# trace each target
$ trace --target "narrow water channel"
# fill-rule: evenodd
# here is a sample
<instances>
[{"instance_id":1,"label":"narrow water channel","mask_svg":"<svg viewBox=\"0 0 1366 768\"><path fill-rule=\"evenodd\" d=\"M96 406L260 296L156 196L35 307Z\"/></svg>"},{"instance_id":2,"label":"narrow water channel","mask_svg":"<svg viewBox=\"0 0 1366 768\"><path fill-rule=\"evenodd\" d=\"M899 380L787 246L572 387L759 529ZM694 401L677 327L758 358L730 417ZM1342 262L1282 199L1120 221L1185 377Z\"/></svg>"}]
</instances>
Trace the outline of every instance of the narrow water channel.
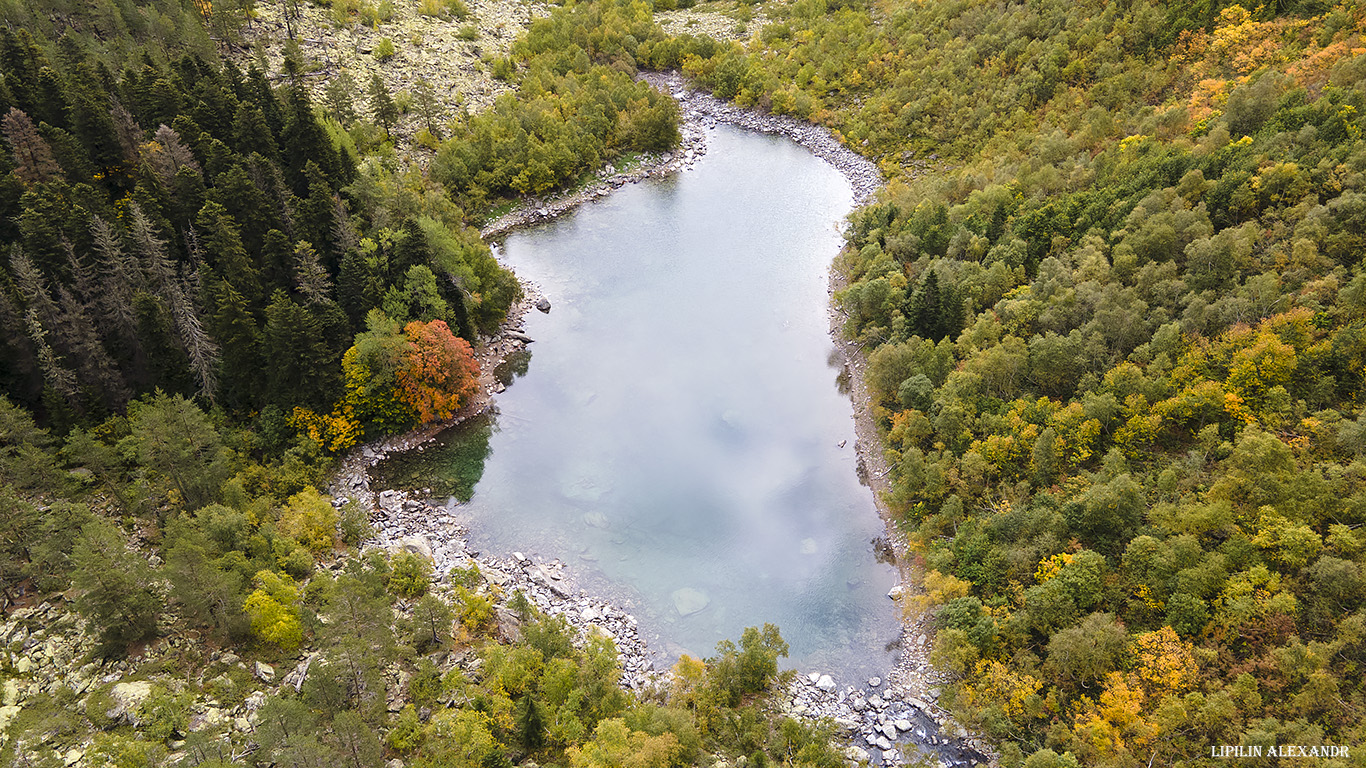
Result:
<instances>
[{"instance_id":1,"label":"narrow water channel","mask_svg":"<svg viewBox=\"0 0 1366 768\"><path fill-rule=\"evenodd\" d=\"M884 596L897 578L892 566L877 561L872 541L883 533L870 490L857 481L851 403L839 388L826 310L827 268L841 245L839 229L853 202L849 185L836 170L789 140L722 127L711 130L708 152L694 168L673 177L629 186L543 226L515 233L505 243L503 257L522 277L538 283L554 307L526 318L531 352L499 372L513 383L497 399L497 414L452 430L436 447L380 465L378 480L392 487L423 488L464 501L473 543L491 554L515 551L564 560L584 582L627 599L653 646L670 654L711 655L719 639L738 639L744 627L773 621L791 646L793 667L837 673L843 684L888 670L899 629L893 603Z\"/></svg>"}]
</instances>

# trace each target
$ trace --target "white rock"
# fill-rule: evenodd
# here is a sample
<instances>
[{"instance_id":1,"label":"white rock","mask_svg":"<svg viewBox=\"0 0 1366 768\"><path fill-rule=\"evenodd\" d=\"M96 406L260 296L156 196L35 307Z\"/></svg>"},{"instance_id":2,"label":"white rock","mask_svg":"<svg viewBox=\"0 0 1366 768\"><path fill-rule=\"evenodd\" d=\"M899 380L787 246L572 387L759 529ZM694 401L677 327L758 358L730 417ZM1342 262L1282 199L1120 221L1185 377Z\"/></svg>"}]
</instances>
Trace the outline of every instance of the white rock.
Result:
<instances>
[{"instance_id":1,"label":"white rock","mask_svg":"<svg viewBox=\"0 0 1366 768\"><path fill-rule=\"evenodd\" d=\"M815 684L818 689L828 692L832 692L836 690L836 685L832 678L828 675L821 675Z\"/></svg>"},{"instance_id":2,"label":"white rock","mask_svg":"<svg viewBox=\"0 0 1366 768\"><path fill-rule=\"evenodd\" d=\"M898 731L910 731L912 728L912 724L909 720L903 719L896 719L893 723Z\"/></svg>"},{"instance_id":3,"label":"white rock","mask_svg":"<svg viewBox=\"0 0 1366 768\"><path fill-rule=\"evenodd\" d=\"M882 683L882 678L875 676L868 679L868 686L871 688L875 688L879 687Z\"/></svg>"},{"instance_id":4,"label":"white rock","mask_svg":"<svg viewBox=\"0 0 1366 768\"><path fill-rule=\"evenodd\" d=\"M0 731L3 731L9 724L20 712L22 707L15 705L0 706Z\"/></svg>"},{"instance_id":5,"label":"white rock","mask_svg":"<svg viewBox=\"0 0 1366 768\"><path fill-rule=\"evenodd\" d=\"M904 589L901 585L897 585L888 590L887 597L894 600L900 599L904 593Z\"/></svg>"},{"instance_id":6,"label":"white rock","mask_svg":"<svg viewBox=\"0 0 1366 768\"><path fill-rule=\"evenodd\" d=\"M886 704L882 698L876 694L874 694L868 698L868 704L872 707L879 710L885 708Z\"/></svg>"},{"instance_id":7,"label":"white rock","mask_svg":"<svg viewBox=\"0 0 1366 768\"><path fill-rule=\"evenodd\" d=\"M253 665L253 675L259 680L266 683L273 681L276 673L273 667L260 661L256 661Z\"/></svg>"},{"instance_id":8,"label":"white rock","mask_svg":"<svg viewBox=\"0 0 1366 768\"><path fill-rule=\"evenodd\" d=\"M878 728L884 736L885 736L889 739L895 739L898 734L896 727L891 723L884 722Z\"/></svg>"},{"instance_id":9,"label":"white rock","mask_svg":"<svg viewBox=\"0 0 1366 768\"><path fill-rule=\"evenodd\" d=\"M880 736L875 739L875 743L880 749L885 750L891 749L892 745L890 741L883 736Z\"/></svg>"}]
</instances>

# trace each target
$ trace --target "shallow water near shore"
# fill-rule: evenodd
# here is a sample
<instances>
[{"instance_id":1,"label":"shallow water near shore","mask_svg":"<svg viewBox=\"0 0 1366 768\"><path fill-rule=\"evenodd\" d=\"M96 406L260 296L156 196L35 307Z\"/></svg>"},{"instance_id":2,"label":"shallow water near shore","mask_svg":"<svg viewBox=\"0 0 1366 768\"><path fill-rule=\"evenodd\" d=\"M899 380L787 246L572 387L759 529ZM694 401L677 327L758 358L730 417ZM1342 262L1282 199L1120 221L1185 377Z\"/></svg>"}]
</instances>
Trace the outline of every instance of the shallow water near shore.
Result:
<instances>
[{"instance_id":1,"label":"shallow water near shore","mask_svg":"<svg viewBox=\"0 0 1366 768\"><path fill-rule=\"evenodd\" d=\"M635 612L647 641L666 655L711 655L720 639L739 639L744 627L776 623L791 646L790 666L833 673L842 685L887 672L900 630L895 605L884 596L897 579L894 567L877 561L872 541L883 533L870 490L858 482L850 401L839 390L827 315L827 269L841 245L840 228L853 203L849 184L837 171L791 141L722 126L710 131L708 152L693 168L675 176L632 185L544 225L509 235L502 256L523 278L538 284L554 306L549 315L533 312L525 319L531 354L504 364L499 377L512 383L497 399L497 412L456 427L423 451L390 459L375 469L380 487L424 488L463 501L474 545L494 554L512 551L565 561L581 585L619 598Z\"/></svg>"}]
</instances>

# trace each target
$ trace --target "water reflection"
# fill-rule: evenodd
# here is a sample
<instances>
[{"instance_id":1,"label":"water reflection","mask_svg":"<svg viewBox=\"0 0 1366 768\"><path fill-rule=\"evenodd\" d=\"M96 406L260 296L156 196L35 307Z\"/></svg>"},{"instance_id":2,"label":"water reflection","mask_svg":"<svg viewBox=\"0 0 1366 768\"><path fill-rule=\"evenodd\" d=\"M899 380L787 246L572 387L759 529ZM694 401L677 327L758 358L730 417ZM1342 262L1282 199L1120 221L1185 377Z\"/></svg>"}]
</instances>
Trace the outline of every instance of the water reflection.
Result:
<instances>
[{"instance_id":1,"label":"water reflection","mask_svg":"<svg viewBox=\"0 0 1366 768\"><path fill-rule=\"evenodd\" d=\"M487 552L518 551L572 562L581 579L631 602L646 635L671 652L709 655L719 639L738 638L745 626L778 623L798 665L857 677L886 673L888 641L899 632L893 605L884 595L895 579L895 570L879 560L873 540L883 532L868 490L860 486L849 402L830 381L833 346L828 337L826 269L840 245L839 222L852 203L847 183L832 169L786 140L720 129L702 163L667 183L635 185L545 226L515 234L505 244L505 257L522 276L539 284L556 308L525 319L536 357L511 360L494 373L511 387L498 396L499 416L462 429L437 448L405 460L404 484L466 499L473 544ZM488 457L481 476L467 464Z\"/></svg>"}]
</instances>

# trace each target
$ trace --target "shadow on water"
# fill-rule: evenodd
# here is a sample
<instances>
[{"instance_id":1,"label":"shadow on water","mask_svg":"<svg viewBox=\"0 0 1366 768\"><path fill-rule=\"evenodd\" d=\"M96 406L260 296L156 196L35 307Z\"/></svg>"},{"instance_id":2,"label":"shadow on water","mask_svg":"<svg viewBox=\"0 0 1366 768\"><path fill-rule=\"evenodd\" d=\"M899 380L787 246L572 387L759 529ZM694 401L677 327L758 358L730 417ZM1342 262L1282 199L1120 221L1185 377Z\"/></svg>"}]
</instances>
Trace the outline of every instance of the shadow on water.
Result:
<instances>
[{"instance_id":1,"label":"shadow on water","mask_svg":"<svg viewBox=\"0 0 1366 768\"><path fill-rule=\"evenodd\" d=\"M497 426L495 409L465 421L441 433L436 441L423 450L397 454L378 463L370 472L378 487L418 491L435 498L453 497L462 503L468 502L483 475L486 461L491 454L490 443ZM521 368L525 373L525 360Z\"/></svg>"},{"instance_id":2,"label":"shadow on water","mask_svg":"<svg viewBox=\"0 0 1366 768\"><path fill-rule=\"evenodd\" d=\"M509 386L517 379L527 374L532 356L530 350L525 348L508 354L504 361L495 367L493 373L495 380L505 386Z\"/></svg>"}]
</instances>

